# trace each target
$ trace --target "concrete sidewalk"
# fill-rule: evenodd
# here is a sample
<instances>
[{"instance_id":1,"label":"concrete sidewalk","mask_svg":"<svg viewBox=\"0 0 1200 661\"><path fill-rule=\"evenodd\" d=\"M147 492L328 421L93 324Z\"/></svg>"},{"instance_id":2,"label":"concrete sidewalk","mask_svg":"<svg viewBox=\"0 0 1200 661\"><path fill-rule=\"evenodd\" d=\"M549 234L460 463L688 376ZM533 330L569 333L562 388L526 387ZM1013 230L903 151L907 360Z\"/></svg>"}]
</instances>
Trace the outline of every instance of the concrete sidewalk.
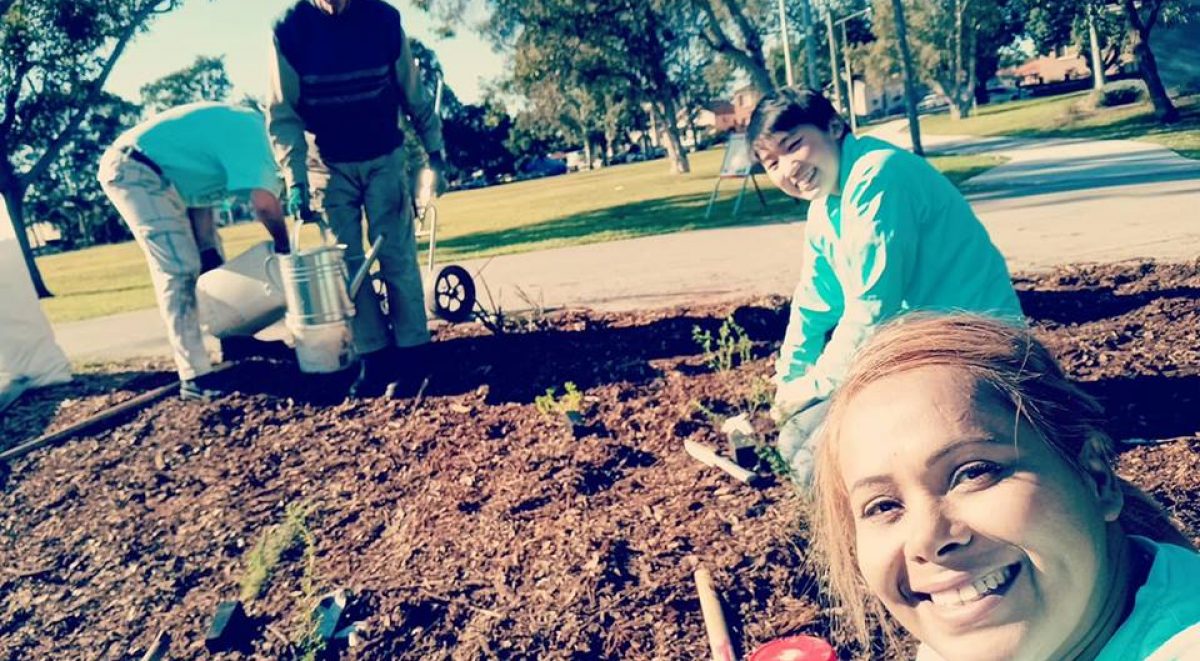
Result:
<instances>
[{"instance_id":1,"label":"concrete sidewalk","mask_svg":"<svg viewBox=\"0 0 1200 661\"><path fill-rule=\"evenodd\" d=\"M1043 269L1071 262L1152 258L1167 261L1189 260L1200 256L1200 163L1154 144L1127 140L1040 139L949 135L922 135L922 143L929 154L995 154L1010 160L966 182L964 192L1014 271ZM870 134L911 149L906 119L879 126Z\"/></svg>"},{"instance_id":2,"label":"concrete sidewalk","mask_svg":"<svg viewBox=\"0 0 1200 661\"><path fill-rule=\"evenodd\" d=\"M967 182L967 196L1014 271L1045 269L1065 263L1150 258L1173 262L1200 256L1200 161L1187 160L1164 148L1134 141L1032 140L1005 138L978 139L965 136L926 136L926 151L1000 154L1012 160ZM789 295L800 275L803 223L794 223L696 231L512 255L460 263L478 276L480 299L488 302L485 286L502 309L510 311L527 307L524 296L547 308L578 307L624 310L772 294ZM167 347L156 310L149 310L54 326L59 343L73 360L117 359L141 355L167 355ZM906 147L907 128L903 121L882 126L872 133Z\"/></svg>"}]
</instances>

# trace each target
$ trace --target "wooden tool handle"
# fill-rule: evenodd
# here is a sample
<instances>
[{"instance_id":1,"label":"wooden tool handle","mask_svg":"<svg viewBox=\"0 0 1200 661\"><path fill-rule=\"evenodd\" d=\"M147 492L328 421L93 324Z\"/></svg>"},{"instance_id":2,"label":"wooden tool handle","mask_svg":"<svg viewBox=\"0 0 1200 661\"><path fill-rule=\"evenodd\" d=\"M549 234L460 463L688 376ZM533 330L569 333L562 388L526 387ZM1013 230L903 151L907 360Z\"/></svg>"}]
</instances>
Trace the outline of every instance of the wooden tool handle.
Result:
<instances>
[{"instance_id":1,"label":"wooden tool handle","mask_svg":"<svg viewBox=\"0 0 1200 661\"><path fill-rule=\"evenodd\" d=\"M713 585L711 574L707 568L702 565L695 572L694 576L713 661L734 661L734 654L732 644L718 595Z\"/></svg>"},{"instance_id":2,"label":"wooden tool handle","mask_svg":"<svg viewBox=\"0 0 1200 661\"><path fill-rule=\"evenodd\" d=\"M732 461L717 454L715 450L701 443L686 438L684 442L685 449L692 457L707 465L721 469L736 479L750 485L758 479L757 474L740 466Z\"/></svg>"}]
</instances>

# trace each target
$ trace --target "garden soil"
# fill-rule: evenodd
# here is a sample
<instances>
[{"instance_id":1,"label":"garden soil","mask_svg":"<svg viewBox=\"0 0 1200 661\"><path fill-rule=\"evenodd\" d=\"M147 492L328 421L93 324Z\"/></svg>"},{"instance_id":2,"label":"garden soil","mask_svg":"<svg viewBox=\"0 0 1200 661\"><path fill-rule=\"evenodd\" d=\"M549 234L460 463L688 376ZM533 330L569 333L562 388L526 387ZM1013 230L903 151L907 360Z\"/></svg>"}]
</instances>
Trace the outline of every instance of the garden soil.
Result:
<instances>
[{"instance_id":1,"label":"garden soil","mask_svg":"<svg viewBox=\"0 0 1200 661\"><path fill-rule=\"evenodd\" d=\"M616 314L569 311L524 319L499 336L474 323L438 329L433 377L422 390L412 383L395 397L350 402L342 396L349 377L311 378L280 362L248 360L223 374L236 393L210 404L163 399L107 430L17 459L0 480L0 659L138 659L162 630L171 635L170 658L205 658L204 635L219 601L238 598L255 548L292 510L304 520L255 598L245 601L251 631L241 648L217 658L289 658L300 655L314 600L326 591L347 587L353 594L343 622L361 622L352 647L332 644L320 654L347 659L699 659L709 655L692 573L699 563L711 568L741 651L790 633L832 636L829 612L807 561L806 525L799 499L785 482L749 487L693 460L682 448L685 438L724 448L716 423L724 416L758 407L787 318L786 300L775 298L723 305ZM1071 267L1015 278L1026 313L1070 374L1108 407L1112 436L1170 442L1123 447L1119 472L1154 495L1174 514L1192 540L1200 538L1200 264L1131 263ZM54 431L172 379L164 363L109 365L80 375L74 383L27 394L0 418L0 449ZM712 364L694 337L695 327L714 334L729 314L753 341L751 360L727 370ZM573 429L556 408L569 381L580 390L584 425Z\"/></svg>"}]
</instances>

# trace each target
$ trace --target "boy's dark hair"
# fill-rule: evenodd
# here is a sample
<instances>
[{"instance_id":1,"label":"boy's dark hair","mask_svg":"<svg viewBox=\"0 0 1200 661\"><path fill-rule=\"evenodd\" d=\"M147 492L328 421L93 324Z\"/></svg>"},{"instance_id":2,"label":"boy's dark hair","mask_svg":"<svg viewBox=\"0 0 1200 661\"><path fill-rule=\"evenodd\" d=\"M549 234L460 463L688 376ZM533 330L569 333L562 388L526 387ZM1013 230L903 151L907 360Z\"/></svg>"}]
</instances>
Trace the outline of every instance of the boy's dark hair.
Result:
<instances>
[{"instance_id":1,"label":"boy's dark hair","mask_svg":"<svg viewBox=\"0 0 1200 661\"><path fill-rule=\"evenodd\" d=\"M752 146L760 137L771 133L789 132L801 125L809 124L825 131L834 118L841 119L840 115L823 95L815 90L793 86L781 88L761 99L753 111L747 127L747 139Z\"/></svg>"}]
</instances>

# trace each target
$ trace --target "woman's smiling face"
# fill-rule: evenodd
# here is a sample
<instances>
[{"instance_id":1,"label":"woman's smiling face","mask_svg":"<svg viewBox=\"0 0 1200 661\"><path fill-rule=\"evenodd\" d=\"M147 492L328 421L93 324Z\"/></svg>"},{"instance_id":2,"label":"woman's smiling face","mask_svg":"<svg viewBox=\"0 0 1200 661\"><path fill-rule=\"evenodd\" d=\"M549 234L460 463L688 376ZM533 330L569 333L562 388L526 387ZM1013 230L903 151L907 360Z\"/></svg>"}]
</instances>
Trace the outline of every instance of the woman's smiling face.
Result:
<instances>
[{"instance_id":1,"label":"woman's smiling face","mask_svg":"<svg viewBox=\"0 0 1200 661\"><path fill-rule=\"evenodd\" d=\"M839 118L831 122L826 131L809 124L803 124L789 131L763 134L754 144L755 153L772 182L790 196L810 201L825 195L840 193L839 170L841 145L840 141L845 129Z\"/></svg>"},{"instance_id":2,"label":"woman's smiling face","mask_svg":"<svg viewBox=\"0 0 1200 661\"><path fill-rule=\"evenodd\" d=\"M849 497L858 566L869 588L907 630L946 659L1002 659L1059 658L1086 641L1114 587L1106 526L1120 511L1121 501L1103 464L1089 463L1083 472L1068 463L997 393L964 370L945 366L927 366L884 377L855 394L848 404L836 451L840 473Z\"/></svg>"}]
</instances>

